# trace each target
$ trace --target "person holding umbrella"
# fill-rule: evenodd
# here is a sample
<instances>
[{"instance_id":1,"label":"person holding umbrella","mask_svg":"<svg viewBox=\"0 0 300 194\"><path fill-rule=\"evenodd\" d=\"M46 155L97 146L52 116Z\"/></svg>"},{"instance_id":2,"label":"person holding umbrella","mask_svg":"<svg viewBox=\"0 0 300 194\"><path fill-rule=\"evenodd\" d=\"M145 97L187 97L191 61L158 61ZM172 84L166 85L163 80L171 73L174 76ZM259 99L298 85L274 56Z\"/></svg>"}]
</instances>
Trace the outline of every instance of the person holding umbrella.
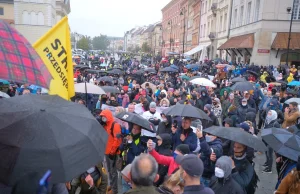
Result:
<instances>
[{"instance_id":1,"label":"person holding umbrella","mask_svg":"<svg viewBox=\"0 0 300 194\"><path fill-rule=\"evenodd\" d=\"M300 113L298 109L298 103L296 102L291 102L290 104L289 102L289 107L286 107L284 110L284 121L282 125L282 128L286 128L285 129L291 126L296 124L297 118L300 117Z\"/></svg>"},{"instance_id":2,"label":"person holding umbrella","mask_svg":"<svg viewBox=\"0 0 300 194\"><path fill-rule=\"evenodd\" d=\"M117 171L115 166L116 162L116 157L118 153L118 149L122 142L122 139L117 137L118 134L121 134L121 126L117 123L114 120L113 113L109 110L103 110L100 114L100 123L104 128L106 131L108 135L108 139L105 152L105 159L106 159L109 176L110 184L113 193L118 193L118 180L117 182L118 176Z\"/></svg>"}]
</instances>

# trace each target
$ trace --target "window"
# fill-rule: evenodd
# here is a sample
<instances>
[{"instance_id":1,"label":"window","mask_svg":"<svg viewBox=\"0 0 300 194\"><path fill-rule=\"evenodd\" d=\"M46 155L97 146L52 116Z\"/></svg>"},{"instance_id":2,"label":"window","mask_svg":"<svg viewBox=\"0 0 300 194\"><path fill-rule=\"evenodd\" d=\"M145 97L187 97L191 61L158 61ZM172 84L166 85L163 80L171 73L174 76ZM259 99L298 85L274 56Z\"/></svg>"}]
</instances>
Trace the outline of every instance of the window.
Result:
<instances>
[{"instance_id":1,"label":"window","mask_svg":"<svg viewBox=\"0 0 300 194\"><path fill-rule=\"evenodd\" d=\"M234 27L238 26L236 25L237 21L237 9L235 9L234 15L233 22L232 26Z\"/></svg>"},{"instance_id":2,"label":"window","mask_svg":"<svg viewBox=\"0 0 300 194\"><path fill-rule=\"evenodd\" d=\"M207 34L210 34L210 22L208 22L207 29Z\"/></svg>"},{"instance_id":3,"label":"window","mask_svg":"<svg viewBox=\"0 0 300 194\"><path fill-rule=\"evenodd\" d=\"M28 12L27 11L23 11L22 16L22 23L25 24L30 24L30 17Z\"/></svg>"},{"instance_id":4,"label":"window","mask_svg":"<svg viewBox=\"0 0 300 194\"><path fill-rule=\"evenodd\" d=\"M203 24L202 26L201 24L200 31L200 39L202 36Z\"/></svg>"},{"instance_id":5,"label":"window","mask_svg":"<svg viewBox=\"0 0 300 194\"><path fill-rule=\"evenodd\" d=\"M213 21L212 19L211 24L210 32L214 31Z\"/></svg>"},{"instance_id":6,"label":"window","mask_svg":"<svg viewBox=\"0 0 300 194\"><path fill-rule=\"evenodd\" d=\"M206 37L206 24L204 24L203 35L203 37Z\"/></svg>"},{"instance_id":7,"label":"window","mask_svg":"<svg viewBox=\"0 0 300 194\"><path fill-rule=\"evenodd\" d=\"M260 0L256 0L256 7L255 11L256 9L254 21L258 21L259 19L260 5Z\"/></svg>"},{"instance_id":8,"label":"window","mask_svg":"<svg viewBox=\"0 0 300 194\"><path fill-rule=\"evenodd\" d=\"M37 14L35 12L31 12L30 15L30 24L33 25L37 25Z\"/></svg>"},{"instance_id":9,"label":"window","mask_svg":"<svg viewBox=\"0 0 300 194\"><path fill-rule=\"evenodd\" d=\"M246 20L247 20L246 24L249 24L251 21L251 17L250 19L251 15L251 10L252 2L249 2L248 5L247 17Z\"/></svg>"},{"instance_id":10,"label":"window","mask_svg":"<svg viewBox=\"0 0 300 194\"><path fill-rule=\"evenodd\" d=\"M293 20L300 20L300 0L295 0L295 3L293 11Z\"/></svg>"},{"instance_id":11,"label":"window","mask_svg":"<svg viewBox=\"0 0 300 194\"><path fill-rule=\"evenodd\" d=\"M224 17L224 21L223 30L224 32L227 28L227 24L228 26L227 21L227 12Z\"/></svg>"},{"instance_id":12,"label":"window","mask_svg":"<svg viewBox=\"0 0 300 194\"><path fill-rule=\"evenodd\" d=\"M240 17L239 26L243 25L243 21L244 11L244 6L241 6L240 15Z\"/></svg>"},{"instance_id":13,"label":"window","mask_svg":"<svg viewBox=\"0 0 300 194\"><path fill-rule=\"evenodd\" d=\"M207 1L205 1L205 11L204 11L206 14L207 10Z\"/></svg>"},{"instance_id":14,"label":"window","mask_svg":"<svg viewBox=\"0 0 300 194\"><path fill-rule=\"evenodd\" d=\"M221 15L220 18L219 24L220 28L219 31L222 31L223 29L223 17Z\"/></svg>"},{"instance_id":15,"label":"window","mask_svg":"<svg viewBox=\"0 0 300 194\"><path fill-rule=\"evenodd\" d=\"M44 14L41 12L39 12L38 15L38 19L37 24L40 25L44 25Z\"/></svg>"}]
</instances>

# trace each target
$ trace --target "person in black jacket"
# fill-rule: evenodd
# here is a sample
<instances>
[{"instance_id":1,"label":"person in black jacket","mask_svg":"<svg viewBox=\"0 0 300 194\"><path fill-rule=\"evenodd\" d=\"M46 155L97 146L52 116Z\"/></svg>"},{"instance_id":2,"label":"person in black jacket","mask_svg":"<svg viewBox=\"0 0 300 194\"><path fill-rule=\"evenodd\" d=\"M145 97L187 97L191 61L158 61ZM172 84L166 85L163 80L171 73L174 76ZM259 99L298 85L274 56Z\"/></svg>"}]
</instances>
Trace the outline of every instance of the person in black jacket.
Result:
<instances>
[{"instance_id":1,"label":"person in black jacket","mask_svg":"<svg viewBox=\"0 0 300 194\"><path fill-rule=\"evenodd\" d=\"M157 136L156 135L157 142L156 151L161 155L168 156L172 156L171 146L172 142L172 139L170 134L164 133ZM169 166L159 165L158 170L159 178L154 184L157 186L161 185L164 181L165 176L167 175L168 170Z\"/></svg>"},{"instance_id":2,"label":"person in black jacket","mask_svg":"<svg viewBox=\"0 0 300 194\"><path fill-rule=\"evenodd\" d=\"M226 156L222 156L216 161L215 170L214 176L213 176L209 186L215 193L220 194L246 194L245 192L239 184L233 179L231 175L232 169L232 160L230 157Z\"/></svg>"},{"instance_id":3,"label":"person in black jacket","mask_svg":"<svg viewBox=\"0 0 300 194\"><path fill-rule=\"evenodd\" d=\"M266 118L265 119L264 129L271 128L278 128L282 127L280 125L277 121L277 112L273 110L270 110L267 114ZM261 172L264 173L272 173L273 155L273 149L263 140L268 149L266 152L266 161L263 166L265 166L265 169Z\"/></svg>"},{"instance_id":4,"label":"person in black jacket","mask_svg":"<svg viewBox=\"0 0 300 194\"><path fill-rule=\"evenodd\" d=\"M206 104L204 107L204 112L210 117L211 121L203 121L203 127L204 129L212 126L219 126L219 123L217 118L214 114L212 110L212 105L210 104Z\"/></svg>"},{"instance_id":5,"label":"person in black jacket","mask_svg":"<svg viewBox=\"0 0 300 194\"><path fill-rule=\"evenodd\" d=\"M241 123L245 121L246 121L246 115L248 112L252 112L256 113L256 109L254 109L249 106L248 107L247 99L243 98L245 99L242 99L242 103L240 107L239 107L237 112L238 114L237 113L238 118L238 122Z\"/></svg>"},{"instance_id":6,"label":"person in black jacket","mask_svg":"<svg viewBox=\"0 0 300 194\"><path fill-rule=\"evenodd\" d=\"M159 123L158 128L156 134L157 132L157 135L165 133L170 134L171 134L172 120L171 116L168 116L163 113L161 115L162 121Z\"/></svg>"}]
</instances>

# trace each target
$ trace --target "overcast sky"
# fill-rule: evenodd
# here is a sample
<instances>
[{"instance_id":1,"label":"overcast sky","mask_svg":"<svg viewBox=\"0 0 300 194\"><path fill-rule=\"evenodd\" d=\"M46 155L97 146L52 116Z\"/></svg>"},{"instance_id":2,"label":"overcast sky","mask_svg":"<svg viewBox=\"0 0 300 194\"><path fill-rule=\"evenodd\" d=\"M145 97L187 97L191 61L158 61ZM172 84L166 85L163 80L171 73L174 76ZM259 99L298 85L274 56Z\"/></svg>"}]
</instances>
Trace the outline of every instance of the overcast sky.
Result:
<instances>
[{"instance_id":1,"label":"overcast sky","mask_svg":"<svg viewBox=\"0 0 300 194\"><path fill-rule=\"evenodd\" d=\"M76 32L84 35L93 36L91 37L103 34L110 36L124 37L124 32L130 30L136 26L139 26L151 24L161 20L162 18L161 9L172 0L71 0L71 12L69 15L69 22L72 32Z\"/></svg>"}]
</instances>

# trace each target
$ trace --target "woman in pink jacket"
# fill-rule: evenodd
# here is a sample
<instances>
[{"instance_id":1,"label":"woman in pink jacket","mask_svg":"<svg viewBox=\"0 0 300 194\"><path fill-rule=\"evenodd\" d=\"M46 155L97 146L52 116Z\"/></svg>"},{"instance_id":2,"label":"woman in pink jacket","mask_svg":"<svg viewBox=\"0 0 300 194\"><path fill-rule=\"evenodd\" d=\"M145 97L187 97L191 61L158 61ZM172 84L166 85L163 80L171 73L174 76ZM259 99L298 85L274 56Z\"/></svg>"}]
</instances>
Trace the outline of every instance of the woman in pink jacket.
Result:
<instances>
[{"instance_id":1,"label":"woman in pink jacket","mask_svg":"<svg viewBox=\"0 0 300 194\"><path fill-rule=\"evenodd\" d=\"M151 155L154 157L158 164L164 165L169 167L168 170L168 176L170 176L173 172L179 168L179 166L175 161L176 156L179 155L183 155L188 154L190 153L189 146L186 144L181 144L177 146L173 154L173 158L172 156L167 156L161 155L155 151L153 142L150 138L150 140L148 140L147 145L150 156ZM163 141L159 140L157 142L158 145L161 145Z\"/></svg>"}]
</instances>

